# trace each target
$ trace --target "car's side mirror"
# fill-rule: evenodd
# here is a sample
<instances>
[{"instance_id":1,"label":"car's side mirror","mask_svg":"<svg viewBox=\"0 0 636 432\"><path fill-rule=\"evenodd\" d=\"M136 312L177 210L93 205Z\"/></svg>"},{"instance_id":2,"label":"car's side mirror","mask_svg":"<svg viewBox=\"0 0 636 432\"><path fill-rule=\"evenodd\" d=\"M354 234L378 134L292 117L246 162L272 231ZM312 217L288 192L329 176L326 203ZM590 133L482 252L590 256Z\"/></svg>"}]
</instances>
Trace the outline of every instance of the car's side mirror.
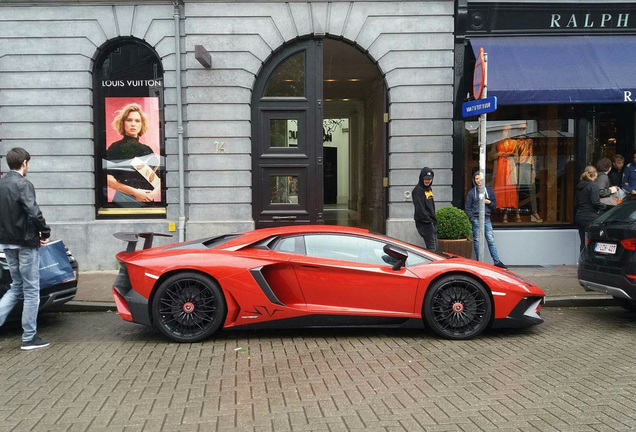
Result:
<instances>
[{"instance_id":1,"label":"car's side mirror","mask_svg":"<svg viewBox=\"0 0 636 432\"><path fill-rule=\"evenodd\" d=\"M383 251L389 256L397 260L397 262L393 265L392 270L398 270L404 266L406 261L408 257L408 252L405 250L393 245L388 244L383 247Z\"/></svg>"}]
</instances>

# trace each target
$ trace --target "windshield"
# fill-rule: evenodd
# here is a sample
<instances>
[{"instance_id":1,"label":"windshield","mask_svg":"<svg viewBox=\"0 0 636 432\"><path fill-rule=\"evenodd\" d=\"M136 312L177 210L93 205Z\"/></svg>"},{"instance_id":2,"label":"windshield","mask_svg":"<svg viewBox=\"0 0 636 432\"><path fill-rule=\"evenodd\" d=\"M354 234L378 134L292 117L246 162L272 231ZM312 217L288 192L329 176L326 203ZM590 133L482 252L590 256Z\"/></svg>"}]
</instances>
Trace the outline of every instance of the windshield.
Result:
<instances>
[{"instance_id":1,"label":"windshield","mask_svg":"<svg viewBox=\"0 0 636 432\"><path fill-rule=\"evenodd\" d=\"M618 222L636 222L636 200L628 200L630 201L625 201L607 212L599 217L595 222L597 223Z\"/></svg>"}]
</instances>

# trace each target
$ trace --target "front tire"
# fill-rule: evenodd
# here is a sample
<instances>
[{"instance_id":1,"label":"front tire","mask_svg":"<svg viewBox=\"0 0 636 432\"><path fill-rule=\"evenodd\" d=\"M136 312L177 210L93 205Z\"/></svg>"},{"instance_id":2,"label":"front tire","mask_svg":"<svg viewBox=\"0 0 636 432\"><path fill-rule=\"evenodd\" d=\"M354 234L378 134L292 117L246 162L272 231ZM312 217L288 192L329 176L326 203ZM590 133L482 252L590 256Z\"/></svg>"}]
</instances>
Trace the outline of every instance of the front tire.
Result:
<instances>
[{"instance_id":1,"label":"front tire","mask_svg":"<svg viewBox=\"0 0 636 432\"><path fill-rule=\"evenodd\" d=\"M153 321L158 330L173 341L190 343L200 341L209 337L221 327L225 319L227 309L222 292L218 284L208 277L198 273L190 272L185 272L171 276L161 283L154 296L152 304Z\"/></svg>"},{"instance_id":2,"label":"front tire","mask_svg":"<svg viewBox=\"0 0 636 432\"><path fill-rule=\"evenodd\" d=\"M458 340L469 339L475 337L484 331L489 324L492 313L492 301L485 288L476 280L467 276L455 275L445 277L437 281L428 288L423 309L425 322L435 333L447 339Z\"/></svg>"}]
</instances>

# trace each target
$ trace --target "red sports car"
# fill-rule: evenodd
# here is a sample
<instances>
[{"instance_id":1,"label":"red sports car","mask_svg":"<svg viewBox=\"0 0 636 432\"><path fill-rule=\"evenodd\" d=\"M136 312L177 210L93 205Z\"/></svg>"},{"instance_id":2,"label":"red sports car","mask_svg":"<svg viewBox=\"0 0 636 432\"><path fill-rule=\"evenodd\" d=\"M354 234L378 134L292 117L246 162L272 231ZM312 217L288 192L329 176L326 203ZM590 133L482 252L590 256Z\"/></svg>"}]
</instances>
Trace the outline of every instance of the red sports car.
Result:
<instances>
[{"instance_id":1,"label":"red sports car","mask_svg":"<svg viewBox=\"0 0 636 432\"><path fill-rule=\"evenodd\" d=\"M120 316L125 320L156 327L166 336L178 342L193 342L208 338L222 328L359 327L429 327L440 336L450 339L467 339L477 336L488 327L515 327L535 325L543 322L539 314L545 293L531 282L508 271L486 264L452 255L438 255L406 243L361 229L320 225L271 228L214 237L148 249L152 242L153 233L128 234L119 232L116 237L129 242L127 251L116 254L122 266L112 289ZM139 237L147 239L143 250L134 251Z\"/></svg>"}]
</instances>

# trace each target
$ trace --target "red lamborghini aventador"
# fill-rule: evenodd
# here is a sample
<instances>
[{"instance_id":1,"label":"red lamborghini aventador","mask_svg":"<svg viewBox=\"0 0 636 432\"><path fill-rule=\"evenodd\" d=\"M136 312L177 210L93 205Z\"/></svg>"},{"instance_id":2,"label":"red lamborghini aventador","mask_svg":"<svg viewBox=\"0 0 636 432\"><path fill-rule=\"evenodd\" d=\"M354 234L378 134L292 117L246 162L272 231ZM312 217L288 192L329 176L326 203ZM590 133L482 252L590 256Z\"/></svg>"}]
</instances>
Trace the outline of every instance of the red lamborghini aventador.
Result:
<instances>
[{"instance_id":1,"label":"red lamborghini aventador","mask_svg":"<svg viewBox=\"0 0 636 432\"><path fill-rule=\"evenodd\" d=\"M178 342L193 342L207 338L222 328L339 327L343 326L394 327L429 327L440 336L451 339L467 339L477 336L488 327L514 327L535 325L543 322L539 314L545 293L528 280L494 266L454 256L434 254L409 244L360 229L324 225L271 228L208 238L149 249L154 233L117 233L116 237L129 242L127 250L116 255L122 266L112 289L120 316L125 320L157 327L164 335ZM144 250L135 251L138 237L145 238Z\"/></svg>"}]
</instances>

